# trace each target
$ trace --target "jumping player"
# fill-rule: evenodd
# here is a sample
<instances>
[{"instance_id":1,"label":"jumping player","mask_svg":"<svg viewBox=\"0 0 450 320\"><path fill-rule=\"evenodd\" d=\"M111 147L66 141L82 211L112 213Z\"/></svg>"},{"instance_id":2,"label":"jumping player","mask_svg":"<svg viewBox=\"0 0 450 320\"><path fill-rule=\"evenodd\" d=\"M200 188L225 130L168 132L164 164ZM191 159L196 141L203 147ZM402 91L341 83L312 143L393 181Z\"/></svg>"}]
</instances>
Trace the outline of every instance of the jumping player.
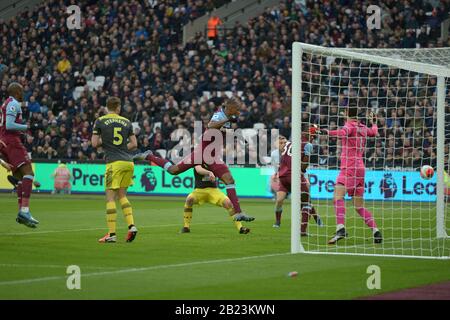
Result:
<instances>
[{"instance_id":1,"label":"jumping player","mask_svg":"<svg viewBox=\"0 0 450 320\"><path fill-rule=\"evenodd\" d=\"M121 104L120 99L116 97L110 97L107 101L108 114L99 118L95 124L92 139L92 147L97 148L102 147L104 151L107 163L105 177L106 200L107 202L106 207L107 225L110 231L98 241L101 243L113 243L117 241L116 232L116 219L117 215L116 206L116 198L119 200L122 210L124 216L128 225L128 230L126 241L131 243L135 238L138 231L134 224L134 220L131 205L127 198L127 188L133 184L134 165L130 151L137 148L137 140L134 134L131 122L127 119L120 116Z\"/></svg>"},{"instance_id":2,"label":"jumping player","mask_svg":"<svg viewBox=\"0 0 450 320\"><path fill-rule=\"evenodd\" d=\"M28 130L28 124L22 124L22 112L21 105L23 101L24 92L23 87L19 83L13 82L8 86L7 90L9 97L0 108L0 138L3 142L3 146L0 150L6 162L10 164L13 175L18 181L17 187L17 191L19 211L16 220L19 223L31 228L36 228L39 221L33 218L29 209L30 198L34 179L34 174L29 156L21 140L21 135Z\"/></svg>"},{"instance_id":3,"label":"jumping player","mask_svg":"<svg viewBox=\"0 0 450 320\"><path fill-rule=\"evenodd\" d=\"M214 162L209 164L205 162L204 156L204 152L207 147L211 145L214 141L209 141L204 138L207 131L214 129L218 130L230 127L230 122L236 122L240 113L241 101L236 98L232 98L225 101L224 106L214 113L211 120L208 124L208 128L202 136L201 144L197 147L185 158L179 164L173 164L169 161L154 155L151 151L136 155L133 159L138 160L147 160L154 163L163 168L172 175L177 175L197 165L208 165L208 169L212 172L225 183L227 195L233 206L235 215L234 216L235 221L252 221L255 219L243 213L240 207L235 188L235 182L231 174L227 165L215 154L211 152Z\"/></svg>"},{"instance_id":4,"label":"jumping player","mask_svg":"<svg viewBox=\"0 0 450 320\"><path fill-rule=\"evenodd\" d=\"M319 226L323 225L322 220L311 203L309 185L306 176L306 170L309 165L309 157L312 153L313 147L308 129L302 133L301 175L301 207L302 211L301 228L301 236L307 236L307 228L310 215L313 217ZM279 136L279 142L281 154L279 173L279 188L276 195L276 203L275 212L276 220L273 226L278 228L281 224L281 220L283 203L288 193L291 193L291 176L292 144L283 136Z\"/></svg>"},{"instance_id":5,"label":"jumping player","mask_svg":"<svg viewBox=\"0 0 450 320\"><path fill-rule=\"evenodd\" d=\"M367 137L375 137L378 131L375 115L371 113L368 119L372 127L369 128L358 120L358 106L350 104L346 111L346 115L347 119L344 127L336 130L320 130L316 128L317 133L340 138L341 142L341 157L340 172L336 181L334 196L334 204L336 219L336 234L328 242L328 244L335 244L341 239L347 237L345 226L345 205L344 198L346 193L352 198L355 209L359 215L363 218L366 225L373 230L374 243L382 243L382 236L371 213L364 207L365 167L363 159Z\"/></svg>"},{"instance_id":6,"label":"jumping player","mask_svg":"<svg viewBox=\"0 0 450 320\"><path fill-rule=\"evenodd\" d=\"M234 221L235 226L240 234L246 234L250 232L249 228L242 226L241 221L236 221L233 217L235 214L233 206L229 198L218 189L218 182L213 172L200 165L194 166L195 190L187 196L184 207L184 226L181 230L181 233L190 233L190 224L192 219L193 205L201 205L204 203L208 203L222 207L227 210L230 216Z\"/></svg>"}]
</instances>

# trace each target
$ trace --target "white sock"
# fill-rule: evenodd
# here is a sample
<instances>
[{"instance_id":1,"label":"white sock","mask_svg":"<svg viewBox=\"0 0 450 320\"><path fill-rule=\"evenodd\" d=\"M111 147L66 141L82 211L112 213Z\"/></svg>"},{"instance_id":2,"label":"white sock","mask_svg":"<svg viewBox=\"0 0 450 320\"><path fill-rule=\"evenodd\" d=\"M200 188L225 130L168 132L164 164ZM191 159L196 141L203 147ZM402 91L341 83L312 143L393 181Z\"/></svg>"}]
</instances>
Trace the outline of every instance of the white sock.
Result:
<instances>
[{"instance_id":1,"label":"white sock","mask_svg":"<svg viewBox=\"0 0 450 320\"><path fill-rule=\"evenodd\" d=\"M26 213L30 212L29 211L29 207L21 207L21 212Z\"/></svg>"},{"instance_id":2,"label":"white sock","mask_svg":"<svg viewBox=\"0 0 450 320\"><path fill-rule=\"evenodd\" d=\"M342 224L338 224L336 228L336 231L338 231L343 228L346 227Z\"/></svg>"},{"instance_id":3,"label":"white sock","mask_svg":"<svg viewBox=\"0 0 450 320\"><path fill-rule=\"evenodd\" d=\"M380 230L378 228L374 228L373 230L373 234L374 234Z\"/></svg>"}]
</instances>

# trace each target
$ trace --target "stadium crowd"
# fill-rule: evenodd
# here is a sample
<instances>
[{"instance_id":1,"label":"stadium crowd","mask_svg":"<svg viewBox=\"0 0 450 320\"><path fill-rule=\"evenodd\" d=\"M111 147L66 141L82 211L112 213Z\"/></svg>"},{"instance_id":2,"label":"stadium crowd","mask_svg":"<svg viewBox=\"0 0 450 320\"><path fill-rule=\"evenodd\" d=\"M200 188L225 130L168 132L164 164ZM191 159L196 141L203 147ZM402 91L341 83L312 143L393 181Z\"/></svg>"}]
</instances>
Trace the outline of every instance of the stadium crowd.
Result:
<instances>
[{"instance_id":1,"label":"stadium crowd","mask_svg":"<svg viewBox=\"0 0 450 320\"><path fill-rule=\"evenodd\" d=\"M240 95L246 105L235 127L252 128L255 123L263 123L266 128L277 128L288 138L291 134L291 43L295 41L327 46L373 48L416 48L450 46L450 39L440 39L440 23L448 17L449 1L442 0L434 8L427 0L379 1L382 8L382 30L367 31L364 13L369 1L305 1L281 0L277 7L266 9L264 13L242 25L226 30L212 40L199 33L183 47L182 40L182 27L225 1L198 0L86 1L77 1L83 14L82 29L67 30L65 7L69 1L48 0L34 10L26 12L7 22L0 21L0 73L2 102L6 97L6 86L12 81L19 81L25 87L26 97L25 115L32 128L26 138L26 146L34 159L96 160L101 156L89 144L94 120L105 113L105 100L110 95L121 97L123 104L122 115L136 123L135 131L141 150L171 149L170 134L179 127L192 131L194 120L208 121L216 107L221 104L227 91ZM423 153L435 158L431 144L435 117L433 100L424 98L413 108L385 106L378 111L381 138L369 149L368 165L378 167L383 164L414 166ZM329 125L328 117L336 117L335 125L342 121L338 116L343 105L338 103L334 106L309 110L316 123ZM315 160L320 164L336 165L337 146L322 140ZM104 76L104 84L95 90L90 90L88 82ZM397 92L395 82L389 82L386 91ZM77 98L73 94L76 86L82 89Z\"/></svg>"}]
</instances>

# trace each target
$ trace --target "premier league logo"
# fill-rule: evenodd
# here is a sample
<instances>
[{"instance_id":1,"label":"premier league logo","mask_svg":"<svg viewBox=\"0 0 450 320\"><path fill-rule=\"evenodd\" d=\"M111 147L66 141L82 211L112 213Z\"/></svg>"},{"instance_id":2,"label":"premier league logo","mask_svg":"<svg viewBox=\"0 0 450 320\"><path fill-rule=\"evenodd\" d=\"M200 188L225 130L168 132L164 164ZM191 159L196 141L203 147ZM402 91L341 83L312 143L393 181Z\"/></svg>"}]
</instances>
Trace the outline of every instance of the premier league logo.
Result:
<instances>
[{"instance_id":1,"label":"premier league logo","mask_svg":"<svg viewBox=\"0 0 450 320\"><path fill-rule=\"evenodd\" d=\"M386 173L380 183L380 191L382 195L383 195L385 199L395 198L395 196L397 192L397 185L391 173Z\"/></svg>"},{"instance_id":2,"label":"premier league logo","mask_svg":"<svg viewBox=\"0 0 450 320\"><path fill-rule=\"evenodd\" d=\"M144 187L146 192L150 192L154 190L156 188L157 184L156 176L152 169L153 168L146 168L141 176L140 183L141 181L141 186Z\"/></svg>"}]
</instances>

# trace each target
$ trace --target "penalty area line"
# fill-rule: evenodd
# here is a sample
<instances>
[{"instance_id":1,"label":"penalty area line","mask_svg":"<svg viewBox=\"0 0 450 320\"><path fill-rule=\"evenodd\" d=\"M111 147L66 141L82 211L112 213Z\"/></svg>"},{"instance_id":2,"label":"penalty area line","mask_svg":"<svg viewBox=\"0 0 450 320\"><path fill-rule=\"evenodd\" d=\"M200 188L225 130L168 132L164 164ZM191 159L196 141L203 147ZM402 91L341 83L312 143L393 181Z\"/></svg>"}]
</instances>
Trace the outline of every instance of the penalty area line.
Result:
<instances>
[{"instance_id":1,"label":"penalty area line","mask_svg":"<svg viewBox=\"0 0 450 320\"><path fill-rule=\"evenodd\" d=\"M25 235L46 234L57 233L76 232L89 231L104 230L107 228L103 227L99 227L95 228L91 228L73 229L53 230L35 231L26 232L4 233L0 233L0 236L18 236ZM163 227L173 227L180 226L180 224L167 224L163 225L140 226L138 229L156 228ZM196 225L210 225L221 224L224 222L211 222L207 223L196 223Z\"/></svg>"},{"instance_id":2,"label":"penalty area line","mask_svg":"<svg viewBox=\"0 0 450 320\"><path fill-rule=\"evenodd\" d=\"M242 257L236 258L220 259L212 260L198 261L183 263L163 265L158 265L146 267L123 269L119 270L99 272L87 273L85 274L81 273L81 278L96 277L120 274L125 274L130 273L151 271L165 269L176 268L200 265L204 265L222 263L230 263L249 260L256 259L260 259L280 256L292 254L289 252L284 253L278 253L255 256ZM68 276L52 276L50 277L45 277L39 278L18 280L6 281L0 282L0 286L11 285L17 285L51 281L58 280L65 280Z\"/></svg>"}]
</instances>

